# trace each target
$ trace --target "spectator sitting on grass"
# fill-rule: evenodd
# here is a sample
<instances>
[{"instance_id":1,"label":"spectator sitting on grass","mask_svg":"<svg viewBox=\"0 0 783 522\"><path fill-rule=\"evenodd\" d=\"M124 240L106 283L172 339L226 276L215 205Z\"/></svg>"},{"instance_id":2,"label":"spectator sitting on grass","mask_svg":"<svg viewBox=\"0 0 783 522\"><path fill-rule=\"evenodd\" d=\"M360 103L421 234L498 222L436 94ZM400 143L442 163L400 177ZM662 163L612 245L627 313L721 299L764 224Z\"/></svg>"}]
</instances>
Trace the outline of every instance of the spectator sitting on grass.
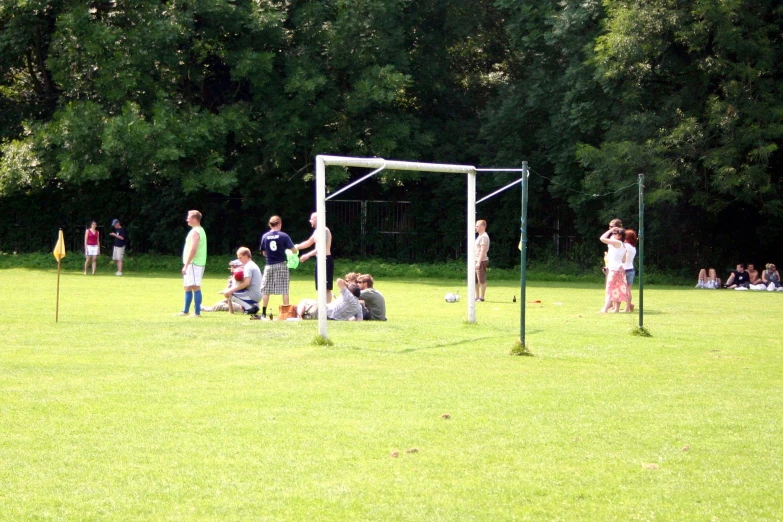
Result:
<instances>
[{"instance_id":1,"label":"spectator sitting on grass","mask_svg":"<svg viewBox=\"0 0 783 522\"><path fill-rule=\"evenodd\" d=\"M765 267L765 269L762 273L762 282L766 287L767 291L775 291L773 290L783 291L783 287L781 284L781 278L779 272L776 267L776 265L772 263L768 263Z\"/></svg>"},{"instance_id":2,"label":"spectator sitting on grass","mask_svg":"<svg viewBox=\"0 0 783 522\"><path fill-rule=\"evenodd\" d=\"M374 288L374 281L371 275L367 274L363 274L358 277L358 284L361 291L360 300L364 305L367 312L364 317L365 320L373 320L386 321L386 308L384 296Z\"/></svg>"},{"instance_id":3,"label":"spectator sitting on grass","mask_svg":"<svg viewBox=\"0 0 783 522\"><path fill-rule=\"evenodd\" d=\"M762 279L759 273L755 268L754 264L747 264L747 270L750 280L750 285L758 285L763 283Z\"/></svg>"},{"instance_id":4,"label":"spectator sitting on grass","mask_svg":"<svg viewBox=\"0 0 783 522\"><path fill-rule=\"evenodd\" d=\"M726 288L737 289L748 289L750 284L749 274L747 273L745 264L741 263L736 266L736 270L732 271L726 282Z\"/></svg>"},{"instance_id":5,"label":"spectator sitting on grass","mask_svg":"<svg viewBox=\"0 0 783 522\"><path fill-rule=\"evenodd\" d=\"M340 294L337 298L328 303L326 307L327 319L332 320L355 320L359 321L363 320L362 309L358 299L361 293L357 284L347 285L344 279L337 279L337 284ZM310 299L303 299L297 307L297 316L302 319L318 319L318 304L316 300Z\"/></svg>"},{"instance_id":6,"label":"spectator sitting on grass","mask_svg":"<svg viewBox=\"0 0 783 522\"><path fill-rule=\"evenodd\" d=\"M223 294L237 283L243 281L244 275L242 268L242 262L236 259L229 262L229 268L230 274L227 281L226 287L218 292L219 294ZM202 306L202 311L207 312L228 311L229 309L228 300L224 298L216 303L211 307Z\"/></svg>"},{"instance_id":7,"label":"spectator sitting on grass","mask_svg":"<svg viewBox=\"0 0 783 522\"><path fill-rule=\"evenodd\" d=\"M696 288L713 289L717 289L721 288L721 280L717 276L717 271L711 267L707 270L705 269L701 269L698 276L698 280Z\"/></svg>"}]
</instances>

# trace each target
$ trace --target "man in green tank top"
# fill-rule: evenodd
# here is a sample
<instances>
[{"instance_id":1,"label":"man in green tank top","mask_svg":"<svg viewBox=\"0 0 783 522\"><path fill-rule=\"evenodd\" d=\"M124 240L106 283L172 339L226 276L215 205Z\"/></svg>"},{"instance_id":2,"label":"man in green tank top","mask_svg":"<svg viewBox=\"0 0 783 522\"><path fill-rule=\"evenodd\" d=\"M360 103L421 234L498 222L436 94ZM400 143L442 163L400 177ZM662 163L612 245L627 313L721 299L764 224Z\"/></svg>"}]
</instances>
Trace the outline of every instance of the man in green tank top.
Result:
<instances>
[{"instance_id":1,"label":"man in green tank top","mask_svg":"<svg viewBox=\"0 0 783 522\"><path fill-rule=\"evenodd\" d=\"M191 303L195 305L194 314L190 317L200 317L202 297L201 285L207 258L207 240L205 232L201 225L202 214L195 209L188 212L186 220L191 229L186 238L185 246L183 250L183 267L181 271L184 278L185 300L184 310L177 315L188 316Z\"/></svg>"}]
</instances>

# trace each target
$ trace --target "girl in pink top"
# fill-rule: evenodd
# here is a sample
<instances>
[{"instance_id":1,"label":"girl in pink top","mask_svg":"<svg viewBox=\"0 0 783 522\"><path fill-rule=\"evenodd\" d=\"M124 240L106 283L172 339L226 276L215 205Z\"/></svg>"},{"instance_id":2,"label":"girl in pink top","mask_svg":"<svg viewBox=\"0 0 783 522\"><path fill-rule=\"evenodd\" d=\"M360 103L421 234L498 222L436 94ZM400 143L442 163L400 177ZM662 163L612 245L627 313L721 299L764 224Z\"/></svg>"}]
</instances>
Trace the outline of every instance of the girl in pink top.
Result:
<instances>
[{"instance_id":1,"label":"girl in pink top","mask_svg":"<svg viewBox=\"0 0 783 522\"><path fill-rule=\"evenodd\" d=\"M84 239L85 255L86 259L84 267L84 275L87 275L87 269L91 260L92 264L92 274L94 275L96 270L97 260L100 250L100 233L97 229L97 222L92 221L90 228L86 229Z\"/></svg>"}]
</instances>

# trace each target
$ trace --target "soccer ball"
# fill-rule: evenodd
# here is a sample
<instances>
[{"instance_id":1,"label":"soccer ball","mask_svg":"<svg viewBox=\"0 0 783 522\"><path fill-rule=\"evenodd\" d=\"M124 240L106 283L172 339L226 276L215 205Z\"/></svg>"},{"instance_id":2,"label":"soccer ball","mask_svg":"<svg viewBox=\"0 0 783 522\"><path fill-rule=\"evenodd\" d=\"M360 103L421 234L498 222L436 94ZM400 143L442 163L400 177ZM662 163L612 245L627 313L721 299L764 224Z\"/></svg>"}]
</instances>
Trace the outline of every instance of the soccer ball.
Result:
<instances>
[{"instance_id":1,"label":"soccer ball","mask_svg":"<svg viewBox=\"0 0 783 522\"><path fill-rule=\"evenodd\" d=\"M445 301L451 303L457 302L457 300L458 300L456 295L452 293L447 293L445 296Z\"/></svg>"}]
</instances>

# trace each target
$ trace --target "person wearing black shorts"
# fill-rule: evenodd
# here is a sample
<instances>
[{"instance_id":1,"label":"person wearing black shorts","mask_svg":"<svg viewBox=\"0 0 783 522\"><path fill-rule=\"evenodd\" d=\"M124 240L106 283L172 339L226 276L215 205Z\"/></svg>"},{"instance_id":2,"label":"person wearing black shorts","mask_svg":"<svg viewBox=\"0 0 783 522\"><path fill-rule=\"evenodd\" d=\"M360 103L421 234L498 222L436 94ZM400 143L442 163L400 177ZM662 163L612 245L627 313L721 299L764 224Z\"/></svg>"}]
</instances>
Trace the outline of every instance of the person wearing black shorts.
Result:
<instances>
[{"instance_id":1,"label":"person wearing black shorts","mask_svg":"<svg viewBox=\"0 0 783 522\"><path fill-rule=\"evenodd\" d=\"M326 242L322 249L326 256L326 271L327 303L331 302L333 286L334 262L331 252L332 236L329 228L326 228ZM308 240L294 246L300 251L311 246L315 247L307 253L300 256L300 262L304 262L308 259L316 255L321 247L317 242L316 232L314 232ZM317 213L312 213L310 217L310 223L313 229L317 229ZM318 289L318 270L316 265L315 275L316 289Z\"/></svg>"}]
</instances>

